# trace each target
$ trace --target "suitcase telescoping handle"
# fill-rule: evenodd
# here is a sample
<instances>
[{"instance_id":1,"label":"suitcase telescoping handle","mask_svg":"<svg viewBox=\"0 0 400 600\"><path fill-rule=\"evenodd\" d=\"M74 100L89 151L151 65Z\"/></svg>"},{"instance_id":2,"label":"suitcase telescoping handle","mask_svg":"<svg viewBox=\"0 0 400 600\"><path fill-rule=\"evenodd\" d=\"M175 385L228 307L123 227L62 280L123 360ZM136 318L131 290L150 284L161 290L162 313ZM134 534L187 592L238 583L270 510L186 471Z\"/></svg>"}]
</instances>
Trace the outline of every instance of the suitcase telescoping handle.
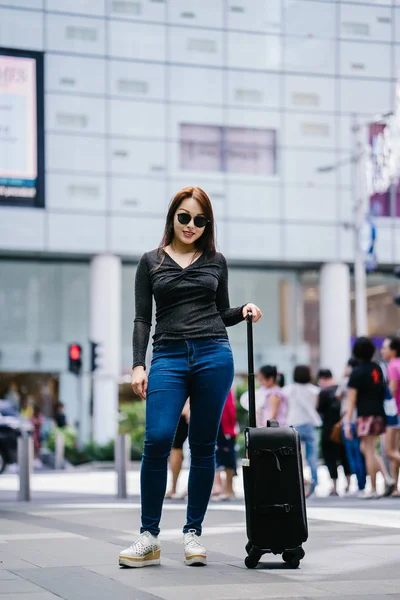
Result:
<instances>
[{"instance_id":1,"label":"suitcase telescoping handle","mask_svg":"<svg viewBox=\"0 0 400 600\"><path fill-rule=\"evenodd\" d=\"M248 360L248 390L249 412L249 427L256 427L256 414L255 391L254 363L253 348L253 327L252 323L253 319L253 315L250 311L247 315L247 338Z\"/></svg>"}]
</instances>

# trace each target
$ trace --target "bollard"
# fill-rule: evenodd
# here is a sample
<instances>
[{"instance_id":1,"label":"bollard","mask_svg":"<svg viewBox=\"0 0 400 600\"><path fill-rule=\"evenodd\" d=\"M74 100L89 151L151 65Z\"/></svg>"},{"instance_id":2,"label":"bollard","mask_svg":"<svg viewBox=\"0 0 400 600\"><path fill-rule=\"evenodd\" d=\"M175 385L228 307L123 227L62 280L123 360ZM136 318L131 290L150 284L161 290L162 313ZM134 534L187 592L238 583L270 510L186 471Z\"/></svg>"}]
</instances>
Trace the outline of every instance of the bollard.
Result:
<instances>
[{"instance_id":1,"label":"bollard","mask_svg":"<svg viewBox=\"0 0 400 600\"><path fill-rule=\"evenodd\" d=\"M19 486L18 501L31 501L30 480L33 463L33 441L30 433L22 430L21 435L18 439L18 454L19 476Z\"/></svg>"},{"instance_id":2,"label":"bollard","mask_svg":"<svg viewBox=\"0 0 400 600\"><path fill-rule=\"evenodd\" d=\"M127 498L127 473L130 460L130 448L131 444L130 435L126 434L122 435L118 434L116 439L115 448L115 467L117 474L117 498Z\"/></svg>"},{"instance_id":3,"label":"bollard","mask_svg":"<svg viewBox=\"0 0 400 600\"><path fill-rule=\"evenodd\" d=\"M55 437L55 448L54 469L65 469L65 439L63 431L57 431Z\"/></svg>"}]
</instances>

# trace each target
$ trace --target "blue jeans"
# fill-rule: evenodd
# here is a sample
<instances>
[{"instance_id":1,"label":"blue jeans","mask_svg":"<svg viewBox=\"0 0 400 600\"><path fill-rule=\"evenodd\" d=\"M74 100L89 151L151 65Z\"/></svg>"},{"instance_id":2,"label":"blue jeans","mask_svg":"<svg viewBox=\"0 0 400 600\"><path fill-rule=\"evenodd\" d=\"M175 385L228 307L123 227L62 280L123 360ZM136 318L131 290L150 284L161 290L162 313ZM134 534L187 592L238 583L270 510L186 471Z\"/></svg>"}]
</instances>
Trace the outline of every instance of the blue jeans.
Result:
<instances>
[{"instance_id":1,"label":"blue jeans","mask_svg":"<svg viewBox=\"0 0 400 600\"><path fill-rule=\"evenodd\" d=\"M300 437L301 443L305 443L306 459L311 471L312 480L316 486L318 483L318 475L317 471L318 465L317 434L315 426L310 423L295 427Z\"/></svg>"},{"instance_id":2,"label":"blue jeans","mask_svg":"<svg viewBox=\"0 0 400 600\"><path fill-rule=\"evenodd\" d=\"M191 458L188 486L188 501L186 523L183 529L184 533L192 529L201 534L202 524L207 508L213 484L215 471L215 452L217 435L223 408L233 380L234 372L232 351L228 339L189 340L155 346L149 376L146 403L146 431L141 470L141 515L142 523L141 532L147 531L158 536L163 502L167 480L167 463L179 419L186 400L190 396L190 409L189 442Z\"/></svg>"},{"instance_id":3,"label":"blue jeans","mask_svg":"<svg viewBox=\"0 0 400 600\"><path fill-rule=\"evenodd\" d=\"M346 437L342 428L342 435L351 472L356 475L358 483L359 490L364 490L366 485L366 472L365 459L360 448L360 440L357 436L356 427L355 423L351 423L351 430L353 438L351 440Z\"/></svg>"}]
</instances>

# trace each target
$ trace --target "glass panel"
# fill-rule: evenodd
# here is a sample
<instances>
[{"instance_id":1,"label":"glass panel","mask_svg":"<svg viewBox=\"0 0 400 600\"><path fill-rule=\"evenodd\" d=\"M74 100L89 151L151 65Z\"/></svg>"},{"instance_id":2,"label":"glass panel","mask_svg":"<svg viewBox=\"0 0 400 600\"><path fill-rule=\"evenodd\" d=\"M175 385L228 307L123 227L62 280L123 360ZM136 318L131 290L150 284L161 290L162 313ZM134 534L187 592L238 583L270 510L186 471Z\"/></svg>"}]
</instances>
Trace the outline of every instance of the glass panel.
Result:
<instances>
[{"instance_id":1,"label":"glass panel","mask_svg":"<svg viewBox=\"0 0 400 600\"><path fill-rule=\"evenodd\" d=\"M222 128L217 126L192 125L188 124L181 124L180 130L181 142L181 167L183 170L206 171L222 171L222 155L221 151L222 135Z\"/></svg>"},{"instance_id":2,"label":"glass panel","mask_svg":"<svg viewBox=\"0 0 400 600\"><path fill-rule=\"evenodd\" d=\"M237 128L227 128L225 141L226 145L225 149L226 169L228 172L239 173L269 175L276 173L276 132L272 130Z\"/></svg>"}]
</instances>

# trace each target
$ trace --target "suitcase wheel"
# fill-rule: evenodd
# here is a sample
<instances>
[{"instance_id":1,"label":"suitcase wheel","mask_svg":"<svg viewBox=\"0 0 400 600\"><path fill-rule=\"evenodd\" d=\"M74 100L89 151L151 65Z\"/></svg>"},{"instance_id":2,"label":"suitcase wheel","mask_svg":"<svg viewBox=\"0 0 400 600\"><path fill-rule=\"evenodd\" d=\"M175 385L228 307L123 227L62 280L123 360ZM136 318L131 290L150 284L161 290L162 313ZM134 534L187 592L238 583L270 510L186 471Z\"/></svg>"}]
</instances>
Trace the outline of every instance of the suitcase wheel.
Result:
<instances>
[{"instance_id":1,"label":"suitcase wheel","mask_svg":"<svg viewBox=\"0 0 400 600\"><path fill-rule=\"evenodd\" d=\"M248 555L245 559L245 566L249 569L254 569L258 564L261 557L263 553L257 548L253 546L252 546Z\"/></svg>"},{"instance_id":2,"label":"suitcase wheel","mask_svg":"<svg viewBox=\"0 0 400 600\"><path fill-rule=\"evenodd\" d=\"M283 559L290 567L295 569L298 568L301 560L305 555L305 553L302 547L299 547L293 550L283 552L282 557Z\"/></svg>"}]
</instances>

